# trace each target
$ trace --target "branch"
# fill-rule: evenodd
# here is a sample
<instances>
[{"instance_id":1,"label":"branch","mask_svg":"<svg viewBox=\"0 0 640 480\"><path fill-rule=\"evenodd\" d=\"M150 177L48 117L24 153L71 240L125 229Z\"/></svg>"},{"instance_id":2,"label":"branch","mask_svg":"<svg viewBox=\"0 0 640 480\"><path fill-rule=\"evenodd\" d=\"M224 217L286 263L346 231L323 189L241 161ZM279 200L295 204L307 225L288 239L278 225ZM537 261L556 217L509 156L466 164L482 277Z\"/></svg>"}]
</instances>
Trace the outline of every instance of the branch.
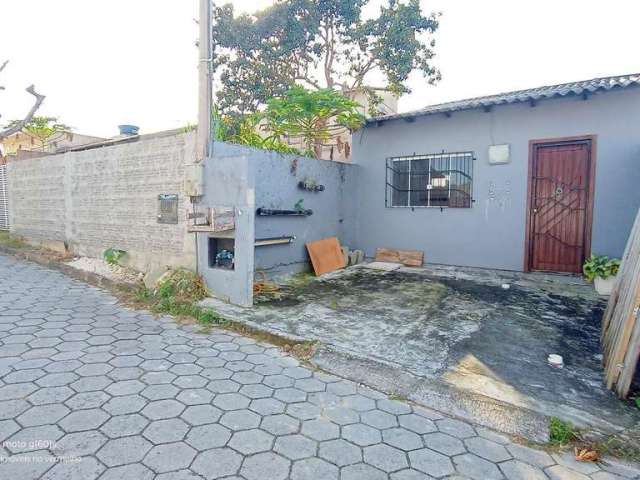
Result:
<instances>
[{"instance_id":1,"label":"branch","mask_svg":"<svg viewBox=\"0 0 640 480\"><path fill-rule=\"evenodd\" d=\"M312 78L300 76L298 76L293 80L300 80L306 82L311 86L319 90L322 88L320 84L316 81L315 82Z\"/></svg>"},{"instance_id":2,"label":"branch","mask_svg":"<svg viewBox=\"0 0 640 480\"><path fill-rule=\"evenodd\" d=\"M0 72L2 72L5 68L7 65L9 61L7 60L5 60L0 66ZM0 85L0 90L4 90L5 89L4 87Z\"/></svg>"},{"instance_id":3,"label":"branch","mask_svg":"<svg viewBox=\"0 0 640 480\"><path fill-rule=\"evenodd\" d=\"M1 140L22 130L26 125L33 117L38 109L39 109L45 98L45 96L37 93L34 86L32 85L25 90L29 93L35 97L35 102L31 109L24 118L23 120L16 122L7 128L3 131L0 131L0 140ZM2 67L6 66L6 61Z\"/></svg>"},{"instance_id":4,"label":"branch","mask_svg":"<svg viewBox=\"0 0 640 480\"><path fill-rule=\"evenodd\" d=\"M354 81L350 89L356 89L361 87L364 81L365 76L372 70L376 67L376 59L372 56L367 63L357 70L357 74L354 77Z\"/></svg>"}]
</instances>

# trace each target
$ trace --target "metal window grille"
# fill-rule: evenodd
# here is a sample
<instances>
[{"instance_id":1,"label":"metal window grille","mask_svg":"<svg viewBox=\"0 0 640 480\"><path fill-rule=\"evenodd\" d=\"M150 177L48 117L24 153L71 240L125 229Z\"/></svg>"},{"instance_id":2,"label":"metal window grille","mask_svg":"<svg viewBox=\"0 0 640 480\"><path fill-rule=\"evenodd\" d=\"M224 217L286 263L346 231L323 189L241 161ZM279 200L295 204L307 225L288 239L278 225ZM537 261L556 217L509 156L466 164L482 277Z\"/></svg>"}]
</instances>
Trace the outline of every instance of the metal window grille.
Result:
<instances>
[{"instance_id":1,"label":"metal window grille","mask_svg":"<svg viewBox=\"0 0 640 480\"><path fill-rule=\"evenodd\" d=\"M7 166L5 165L0 165L0 230L9 230L8 198L8 191Z\"/></svg>"},{"instance_id":2,"label":"metal window grille","mask_svg":"<svg viewBox=\"0 0 640 480\"><path fill-rule=\"evenodd\" d=\"M472 204L473 168L473 152L462 152L444 153L437 154L417 155L388 158L386 166L386 207L429 207L470 208Z\"/></svg>"}]
</instances>

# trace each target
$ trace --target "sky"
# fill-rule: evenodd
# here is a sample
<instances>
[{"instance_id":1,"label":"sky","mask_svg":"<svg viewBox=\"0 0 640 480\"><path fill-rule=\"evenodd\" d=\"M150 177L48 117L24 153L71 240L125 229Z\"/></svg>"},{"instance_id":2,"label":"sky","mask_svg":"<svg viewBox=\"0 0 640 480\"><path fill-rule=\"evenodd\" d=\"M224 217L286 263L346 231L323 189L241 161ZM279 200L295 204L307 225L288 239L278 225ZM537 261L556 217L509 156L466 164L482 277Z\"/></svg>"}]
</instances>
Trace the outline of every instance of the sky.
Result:
<instances>
[{"instance_id":1,"label":"sky","mask_svg":"<svg viewBox=\"0 0 640 480\"><path fill-rule=\"evenodd\" d=\"M22 116L31 104L31 97L23 90L32 83L47 97L40 114L54 116L80 133L109 137L117 134L117 125L124 123L140 125L142 134L194 124L197 116L197 24L197 0L0 0L0 61L7 59L11 62L0 76L0 84L7 88L0 92L0 124ZM451 100L602 76L640 72L640 61L637 22L640 17L640 1L630 0L420 0L424 12L442 11L441 25L436 37L436 65L442 72L443 80L436 86L427 85L419 74L412 76L409 83L412 93L401 98L399 110L404 111ZM232 0L238 11L250 11L270 5L273 0ZM369 10L374 12L383 0L371 0Z\"/></svg>"}]
</instances>

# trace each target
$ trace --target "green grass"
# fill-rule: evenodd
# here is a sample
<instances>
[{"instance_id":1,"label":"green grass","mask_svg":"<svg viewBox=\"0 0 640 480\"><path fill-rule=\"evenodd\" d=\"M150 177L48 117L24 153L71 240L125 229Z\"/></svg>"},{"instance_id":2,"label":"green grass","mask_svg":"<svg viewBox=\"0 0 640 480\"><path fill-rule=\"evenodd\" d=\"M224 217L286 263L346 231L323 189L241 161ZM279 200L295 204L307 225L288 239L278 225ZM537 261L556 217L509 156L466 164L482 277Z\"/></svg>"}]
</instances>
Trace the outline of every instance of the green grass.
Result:
<instances>
[{"instance_id":1,"label":"green grass","mask_svg":"<svg viewBox=\"0 0 640 480\"><path fill-rule=\"evenodd\" d=\"M12 248L21 248L26 245L23 241L16 237L5 231L0 231L0 245Z\"/></svg>"},{"instance_id":2,"label":"green grass","mask_svg":"<svg viewBox=\"0 0 640 480\"><path fill-rule=\"evenodd\" d=\"M226 320L213 310L198 306L197 302L207 297L208 293L201 277L193 272L186 270L180 269L174 271L161 282L155 290L140 288L135 294L135 300L148 306L153 313L163 313L178 317L188 317L193 319L201 325L222 325Z\"/></svg>"},{"instance_id":3,"label":"green grass","mask_svg":"<svg viewBox=\"0 0 640 480\"><path fill-rule=\"evenodd\" d=\"M563 421L556 417L552 417L550 421L550 426L549 443L554 446L565 445L576 439L576 432L571 422Z\"/></svg>"}]
</instances>

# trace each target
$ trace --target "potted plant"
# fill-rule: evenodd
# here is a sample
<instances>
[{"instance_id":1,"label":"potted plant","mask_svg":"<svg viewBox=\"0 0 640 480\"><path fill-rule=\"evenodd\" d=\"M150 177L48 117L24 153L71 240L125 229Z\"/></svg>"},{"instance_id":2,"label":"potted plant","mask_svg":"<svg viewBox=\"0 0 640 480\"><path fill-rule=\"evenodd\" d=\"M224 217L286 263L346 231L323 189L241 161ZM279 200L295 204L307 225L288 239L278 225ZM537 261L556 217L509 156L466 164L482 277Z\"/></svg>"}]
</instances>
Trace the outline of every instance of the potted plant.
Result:
<instances>
[{"instance_id":1,"label":"potted plant","mask_svg":"<svg viewBox=\"0 0 640 480\"><path fill-rule=\"evenodd\" d=\"M620 259L611 259L607 256L591 255L585 262L583 266L583 270L585 277L588 281L593 281L597 292L601 295L609 295L611 294L620 265Z\"/></svg>"}]
</instances>

